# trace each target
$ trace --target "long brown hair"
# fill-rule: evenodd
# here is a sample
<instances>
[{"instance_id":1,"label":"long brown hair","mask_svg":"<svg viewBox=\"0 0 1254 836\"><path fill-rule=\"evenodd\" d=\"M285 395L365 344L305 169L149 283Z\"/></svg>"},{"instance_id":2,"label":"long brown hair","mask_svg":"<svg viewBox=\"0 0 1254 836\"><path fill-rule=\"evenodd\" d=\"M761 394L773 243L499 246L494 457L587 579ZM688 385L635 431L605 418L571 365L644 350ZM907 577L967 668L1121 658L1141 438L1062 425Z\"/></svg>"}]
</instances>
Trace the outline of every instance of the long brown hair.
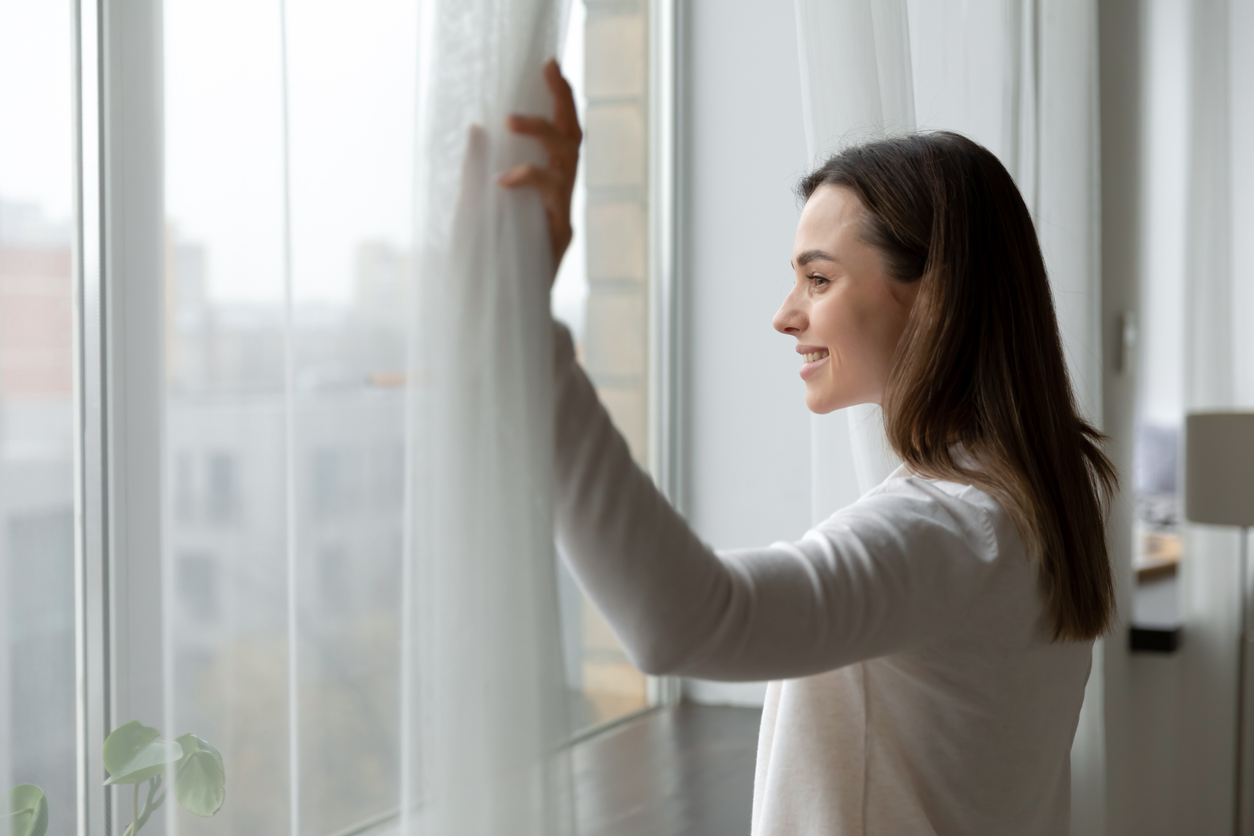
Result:
<instances>
[{"instance_id":1,"label":"long brown hair","mask_svg":"<svg viewBox=\"0 0 1254 836\"><path fill-rule=\"evenodd\" d=\"M852 189L864 207L863 239L881 252L888 274L897 281L922 283L898 346L883 397L884 422L892 449L915 471L932 477L977 485L996 497L1013 519L1030 554L1037 559L1053 616L1053 640L1090 640L1107 631L1114 614L1114 589L1105 536L1106 509L1117 484L1116 470L1099 446L1106 438L1080 416L1066 369L1058 325L1041 250L1029 212L1009 173L991 152L960 134L934 131L871 142L842 151L803 179L797 190L805 200L823 184ZM950 445L961 441L975 464L957 460Z\"/></svg>"}]
</instances>

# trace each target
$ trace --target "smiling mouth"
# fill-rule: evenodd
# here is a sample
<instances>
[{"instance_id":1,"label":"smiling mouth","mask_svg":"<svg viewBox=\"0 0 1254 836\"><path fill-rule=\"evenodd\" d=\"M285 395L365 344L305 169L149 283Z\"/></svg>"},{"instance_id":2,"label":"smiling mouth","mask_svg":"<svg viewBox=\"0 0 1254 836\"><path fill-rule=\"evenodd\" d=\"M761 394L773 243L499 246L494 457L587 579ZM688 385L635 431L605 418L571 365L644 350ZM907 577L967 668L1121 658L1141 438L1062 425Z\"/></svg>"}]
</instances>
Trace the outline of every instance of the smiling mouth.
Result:
<instances>
[{"instance_id":1,"label":"smiling mouth","mask_svg":"<svg viewBox=\"0 0 1254 836\"><path fill-rule=\"evenodd\" d=\"M821 351L801 354L804 362L800 370L800 375L803 380L807 380L819 370L826 362L830 356L828 350L819 350Z\"/></svg>"}]
</instances>

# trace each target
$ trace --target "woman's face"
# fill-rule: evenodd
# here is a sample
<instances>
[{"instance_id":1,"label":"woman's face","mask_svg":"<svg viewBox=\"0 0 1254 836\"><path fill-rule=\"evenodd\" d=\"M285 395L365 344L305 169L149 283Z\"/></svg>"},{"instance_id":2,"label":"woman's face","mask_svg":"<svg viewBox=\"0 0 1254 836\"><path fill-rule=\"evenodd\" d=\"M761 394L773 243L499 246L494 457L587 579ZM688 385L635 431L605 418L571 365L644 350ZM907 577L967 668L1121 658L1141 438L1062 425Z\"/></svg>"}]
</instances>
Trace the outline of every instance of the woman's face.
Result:
<instances>
[{"instance_id":1,"label":"woman's face","mask_svg":"<svg viewBox=\"0 0 1254 836\"><path fill-rule=\"evenodd\" d=\"M903 283L888 276L879 251L861 240L863 209L855 193L843 187L824 185L815 190L805 205L798 224L792 259L796 282L773 319L775 330L797 338L797 351L802 357L801 377L805 380L807 408L821 414L859 403L880 403L897 343L903 331L920 282Z\"/></svg>"}]
</instances>

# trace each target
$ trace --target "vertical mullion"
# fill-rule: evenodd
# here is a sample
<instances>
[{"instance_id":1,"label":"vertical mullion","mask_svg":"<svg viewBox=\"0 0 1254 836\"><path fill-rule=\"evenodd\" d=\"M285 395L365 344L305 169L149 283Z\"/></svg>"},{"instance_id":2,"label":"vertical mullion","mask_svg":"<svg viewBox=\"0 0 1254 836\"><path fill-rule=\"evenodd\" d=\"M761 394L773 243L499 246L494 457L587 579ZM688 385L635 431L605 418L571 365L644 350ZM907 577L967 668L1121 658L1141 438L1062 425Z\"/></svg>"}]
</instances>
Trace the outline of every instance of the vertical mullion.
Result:
<instances>
[{"instance_id":1,"label":"vertical mullion","mask_svg":"<svg viewBox=\"0 0 1254 836\"><path fill-rule=\"evenodd\" d=\"M102 133L102 0L77 0L74 9L74 70L75 146L73 262L74 266L75 486L75 590L77 773L77 834L85 836L107 833L109 799L94 767L99 762L110 708L110 624L108 603L107 518L105 487L107 477L104 355Z\"/></svg>"},{"instance_id":2,"label":"vertical mullion","mask_svg":"<svg viewBox=\"0 0 1254 836\"><path fill-rule=\"evenodd\" d=\"M74 7L75 209L74 262L76 477L75 549L78 829L80 836L112 833L114 815L101 758L104 739L115 723L132 719L155 725L164 718L161 535L160 515L162 442L164 242L160 0L77 0Z\"/></svg>"},{"instance_id":3,"label":"vertical mullion","mask_svg":"<svg viewBox=\"0 0 1254 836\"><path fill-rule=\"evenodd\" d=\"M664 495L679 509L683 506L682 474L677 450L682 449L681 350L678 326L681 314L681 292L677 282L678 245L677 164L679 129L676 110L679 78L678 47L679 9L675 0L649 0L647 7L648 31L648 228L649 288L648 405L650 470ZM675 677L647 677L649 704L666 705L679 701L682 681Z\"/></svg>"},{"instance_id":4,"label":"vertical mullion","mask_svg":"<svg viewBox=\"0 0 1254 836\"><path fill-rule=\"evenodd\" d=\"M296 836L300 833L299 707L298 676L299 623L298 614L296 499L295 492L295 336L294 332L290 136L289 101L289 62L286 0L279 0L282 130L284 336L285 462L285 505L287 644L289 802L289 833Z\"/></svg>"}]
</instances>

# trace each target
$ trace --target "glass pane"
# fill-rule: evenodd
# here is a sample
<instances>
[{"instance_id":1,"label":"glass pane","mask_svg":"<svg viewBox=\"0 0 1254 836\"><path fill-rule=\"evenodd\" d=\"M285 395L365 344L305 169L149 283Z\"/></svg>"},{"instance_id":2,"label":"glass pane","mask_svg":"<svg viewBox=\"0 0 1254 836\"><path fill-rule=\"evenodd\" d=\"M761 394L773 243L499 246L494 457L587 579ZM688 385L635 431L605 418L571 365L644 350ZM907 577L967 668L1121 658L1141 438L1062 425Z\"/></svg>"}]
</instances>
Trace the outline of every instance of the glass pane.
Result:
<instances>
[{"instance_id":1,"label":"glass pane","mask_svg":"<svg viewBox=\"0 0 1254 836\"><path fill-rule=\"evenodd\" d=\"M553 310L573 331L578 356L639 463L648 466L648 434L647 177L647 65L645 4L639 3L600 5L574 1L562 65L575 91L585 135L572 209L575 236L554 286ZM559 575L572 728L583 729L642 709L648 706L647 679L628 660L612 630L562 566Z\"/></svg>"},{"instance_id":2,"label":"glass pane","mask_svg":"<svg viewBox=\"0 0 1254 836\"><path fill-rule=\"evenodd\" d=\"M237 0L208 4L170 0L164 9L167 252L167 384L165 462L169 491L165 570L173 576L173 728L161 730L170 738L191 731L218 748L223 755L228 791L225 804L214 818L199 820L175 806L178 833L286 833L289 826L285 446L282 90L279 3Z\"/></svg>"},{"instance_id":3,"label":"glass pane","mask_svg":"<svg viewBox=\"0 0 1254 836\"><path fill-rule=\"evenodd\" d=\"M350 15L339 2L310 2L288 5L294 313L296 325L294 459L299 615L301 833L330 835L399 806L400 607L406 400L404 384L410 263L418 3L402 0L354 4Z\"/></svg>"},{"instance_id":4,"label":"glass pane","mask_svg":"<svg viewBox=\"0 0 1254 836\"><path fill-rule=\"evenodd\" d=\"M403 523L408 274L411 268L412 168L417 31L416 4L390 0L342 14L342 6L325 1L288 5L285 34L278 3L167 1L164 7L167 241L167 570L173 578L174 735L192 730L222 750L231 792L218 816L204 821L178 812L179 831L333 834L389 814L398 804L400 575ZM635 185L580 188L576 214L600 225L603 249L640 269L614 275L576 246L555 297L555 309L575 319L582 355L641 461L647 456L646 420L643 144L627 165ZM563 581L570 676L578 728L645 707L646 678L631 667L608 628L567 577ZM583 13L572 46L582 56ZM608 154L610 178L624 156ZM634 104L643 126L643 89Z\"/></svg>"},{"instance_id":5,"label":"glass pane","mask_svg":"<svg viewBox=\"0 0 1254 836\"><path fill-rule=\"evenodd\" d=\"M1134 484L1136 508L1133 537L1133 561L1137 576L1133 620L1136 627L1178 627L1182 619L1176 569L1183 555L1181 493L1178 478L1185 396L1184 371L1185 251L1188 108L1187 93L1187 9L1155 2L1147 7L1148 41L1145 64L1145 222L1148 234L1143 238L1139 335L1137 339L1138 389Z\"/></svg>"},{"instance_id":6,"label":"glass pane","mask_svg":"<svg viewBox=\"0 0 1254 836\"><path fill-rule=\"evenodd\" d=\"M0 1L0 799L15 785L29 783L41 787L49 804L49 833L73 832L76 826L75 725L73 350L71 230L72 176L71 4Z\"/></svg>"},{"instance_id":7,"label":"glass pane","mask_svg":"<svg viewBox=\"0 0 1254 836\"><path fill-rule=\"evenodd\" d=\"M417 4L395 0L354 7L351 16L333 2L287 4L285 92L279 3L231 2L207 4L170 0L165 5L167 192L169 243L167 470L171 494L168 543L178 599L175 621L175 734L193 730L222 749L230 790L219 816L203 821L179 813L185 833L337 833L394 811L398 803L400 581L405 430L406 301L410 256ZM290 213L284 205L284 164L290 175Z\"/></svg>"}]
</instances>

